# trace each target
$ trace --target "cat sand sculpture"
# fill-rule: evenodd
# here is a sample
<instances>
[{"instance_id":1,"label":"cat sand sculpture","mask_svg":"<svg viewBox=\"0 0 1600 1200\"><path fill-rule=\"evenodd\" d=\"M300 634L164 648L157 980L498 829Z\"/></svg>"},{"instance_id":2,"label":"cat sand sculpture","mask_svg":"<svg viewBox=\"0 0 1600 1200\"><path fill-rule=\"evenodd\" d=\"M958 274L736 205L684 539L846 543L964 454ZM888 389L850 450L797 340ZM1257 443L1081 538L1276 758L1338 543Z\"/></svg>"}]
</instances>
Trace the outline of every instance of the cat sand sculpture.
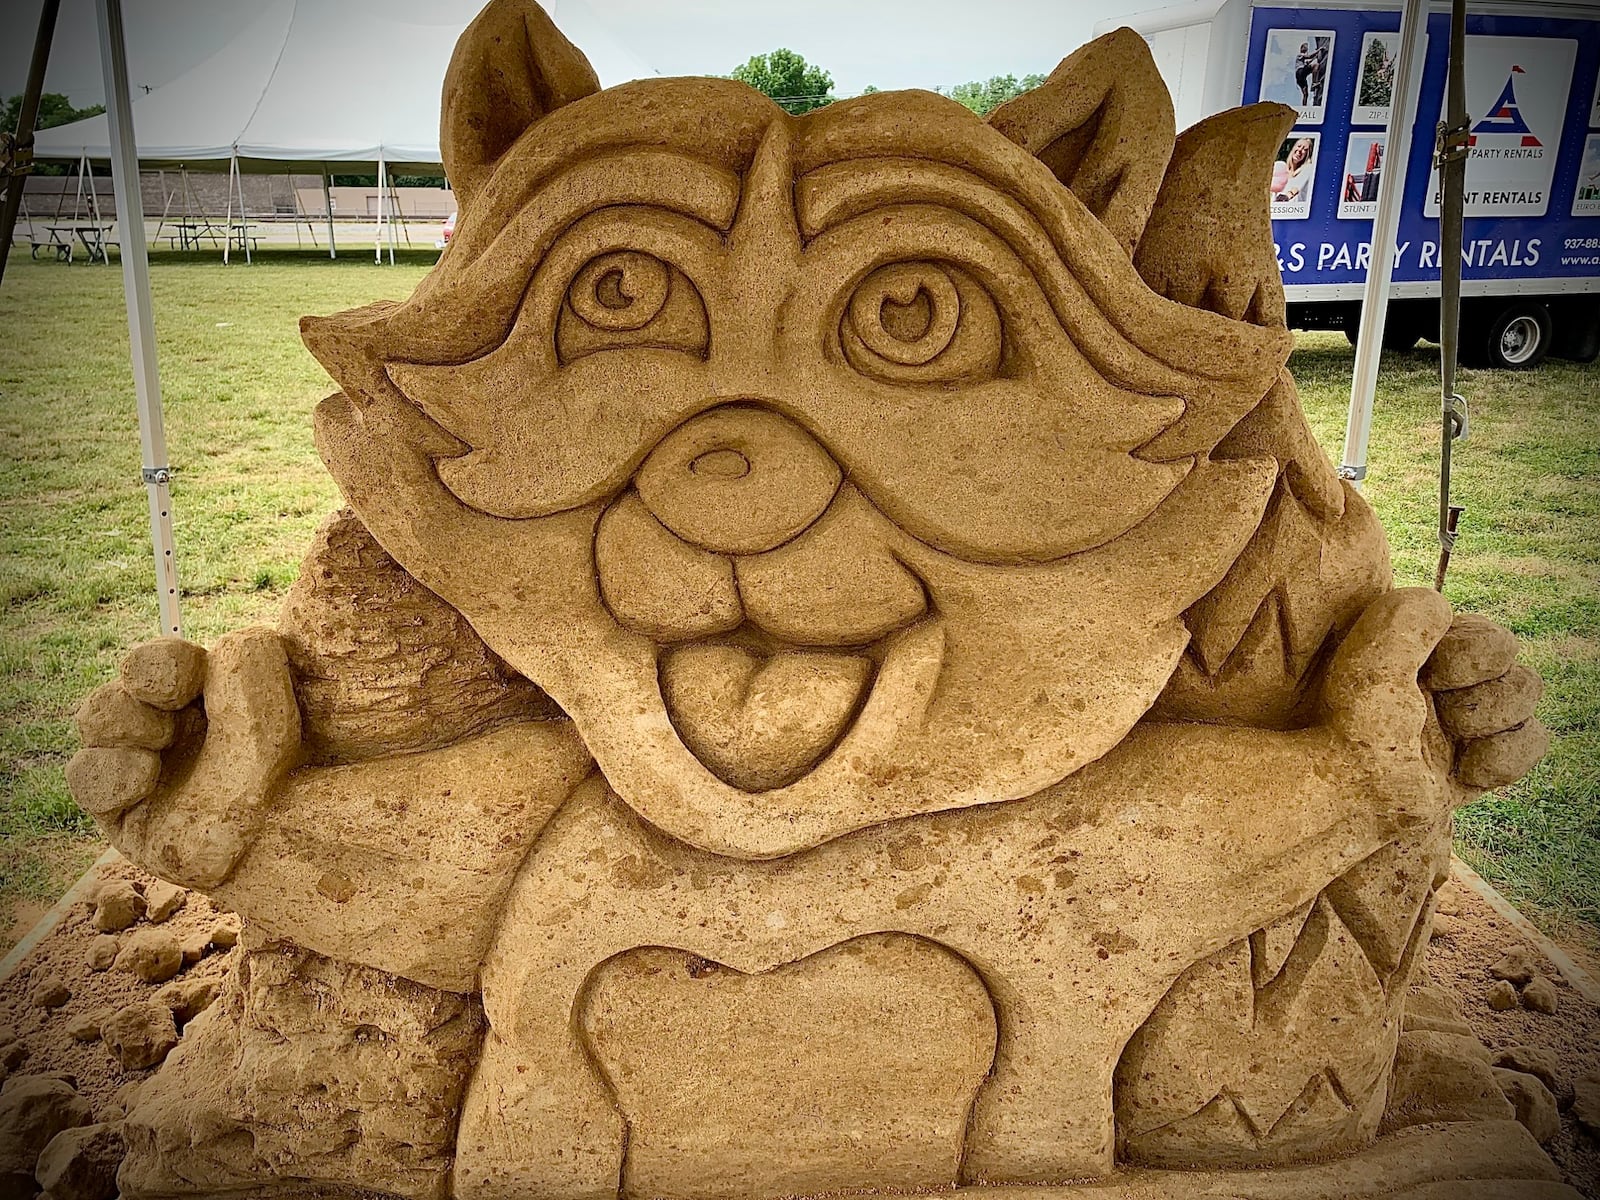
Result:
<instances>
[{"instance_id":1,"label":"cat sand sculpture","mask_svg":"<svg viewBox=\"0 0 1600 1200\"><path fill-rule=\"evenodd\" d=\"M1291 347L1262 182L1294 113L1271 104L1224 112L1175 137L1171 104L1142 40L1125 30L1091 43L986 121L929 92L875 93L795 117L733 80L656 78L601 91L586 60L529 0L494 0L462 37L443 90L442 151L461 206L456 238L410 299L303 321L304 340L340 387L316 412L317 446L350 505L320 529L277 629L144 645L84 708L73 792L127 857L242 914L246 948L232 983L133 1102L120 1187L127 1198L256 1193L470 1198L729 1197L1092 1180L1176 1195L1236 1169L1348 1158L1347 1194L1449 1178L1551 1178L1497 1093L1396 1153L1380 1138L1408 1120L1402 1006L1447 860L1451 809L1528 771L1546 746L1512 636L1426 590L1393 588L1382 529L1312 440L1285 365ZM1257 1172L1236 1189L1313 1186Z\"/></svg>"}]
</instances>

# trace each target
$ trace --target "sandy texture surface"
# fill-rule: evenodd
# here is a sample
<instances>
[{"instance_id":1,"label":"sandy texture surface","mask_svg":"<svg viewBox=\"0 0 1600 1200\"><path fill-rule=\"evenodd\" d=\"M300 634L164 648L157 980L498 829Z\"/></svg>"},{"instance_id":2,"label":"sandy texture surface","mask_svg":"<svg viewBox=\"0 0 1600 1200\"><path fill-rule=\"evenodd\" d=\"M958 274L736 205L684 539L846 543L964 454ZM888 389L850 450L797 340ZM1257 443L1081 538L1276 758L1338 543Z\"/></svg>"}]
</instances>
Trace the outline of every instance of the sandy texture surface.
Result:
<instances>
[{"instance_id":1,"label":"sandy texture surface","mask_svg":"<svg viewBox=\"0 0 1600 1200\"><path fill-rule=\"evenodd\" d=\"M27 1057L12 1074L69 1072L101 1121L119 1119L118 1090L150 1076L154 1070L124 1071L101 1041L77 1041L68 1030L77 1017L108 1012L155 995L165 985L144 983L124 969L94 970L89 965L90 946L101 933L93 926L93 904L81 903L41 942L12 976L0 982L0 1034L9 1031L27 1048ZM1494 980L1489 970L1510 948L1523 946L1540 958L1503 919L1478 897L1452 882L1442 897L1444 933L1432 941L1420 980L1454 991L1473 1030L1494 1051L1529 1045L1554 1053L1566 1085L1600 1072L1600 1008L1588 1002L1544 963L1542 968L1554 980L1558 1001L1554 1015L1519 1008L1492 1011L1485 998ZM1581 1131L1566 1110L1559 1135L1546 1146L1570 1184L1588 1197L1600 1197L1600 1143ZM198 893L189 893L183 908L157 926L144 919L117 936L122 943L139 930L160 929L182 942L212 930L223 916ZM212 947L199 962L186 966L176 980L222 980L231 966L233 952ZM50 1010L35 1006L29 997L50 978L59 978L72 993L66 1004ZM145 889L156 881L124 862L104 869L103 881L127 880ZM308 1199L333 1193L291 1190L280 1195Z\"/></svg>"},{"instance_id":2,"label":"sandy texture surface","mask_svg":"<svg viewBox=\"0 0 1600 1200\"><path fill-rule=\"evenodd\" d=\"M138 1001L152 999L169 983L148 984L129 971L115 967L97 972L89 963L90 947L102 934L93 924L94 904L87 902L76 904L56 928L27 956L13 975L0 982L0 1030L11 1032L27 1049L27 1057L10 1074L36 1074L61 1071L72 1075L81 1094L91 1102L98 1120L119 1119L121 1113L113 1098L121 1086L147 1078L155 1069L124 1071L101 1040L79 1041L68 1031L78 1018L112 1013ZM122 945L141 930L158 930L183 943L212 932L222 916L201 894L190 892L178 911L159 924L145 919L114 935ZM211 980L220 985L229 968L233 952L208 947L203 958L183 968L174 981ZM38 1008L31 999L37 987L57 977L72 994L65 1004L55 1008ZM144 889L157 881L123 861L102 870L101 883L126 880Z\"/></svg>"},{"instance_id":3,"label":"sandy texture surface","mask_svg":"<svg viewBox=\"0 0 1600 1200\"><path fill-rule=\"evenodd\" d=\"M1436 928L1450 931L1433 939L1423 967L1433 983L1458 994L1464 1014L1477 1036L1493 1051L1532 1045L1554 1053L1568 1087L1585 1076L1600 1075L1600 1010L1560 978L1554 968L1481 898L1452 881L1441 895L1443 918ZM1491 1009L1485 997L1495 981L1489 970L1513 947L1528 948L1557 989L1556 1013L1547 1015L1520 1006L1503 1012ZM1561 1133L1545 1146L1570 1184L1589 1197L1600 1197L1600 1143L1579 1129L1570 1111L1563 1111Z\"/></svg>"}]
</instances>

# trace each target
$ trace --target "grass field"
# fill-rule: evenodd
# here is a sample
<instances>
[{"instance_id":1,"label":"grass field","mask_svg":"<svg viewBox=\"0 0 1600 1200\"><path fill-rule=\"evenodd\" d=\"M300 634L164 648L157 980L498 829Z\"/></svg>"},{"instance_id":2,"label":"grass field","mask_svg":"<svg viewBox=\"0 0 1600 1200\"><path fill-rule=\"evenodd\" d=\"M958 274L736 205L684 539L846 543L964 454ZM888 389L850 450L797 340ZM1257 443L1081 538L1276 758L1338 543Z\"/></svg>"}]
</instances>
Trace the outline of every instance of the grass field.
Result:
<instances>
[{"instance_id":1,"label":"grass field","mask_svg":"<svg viewBox=\"0 0 1600 1200\"><path fill-rule=\"evenodd\" d=\"M122 651L157 631L119 270L12 257L0 295L0 435L8 468L0 485L0 902L6 910L54 897L100 851L91 825L65 794L61 768L75 745L69 715L79 697L112 674ZM1515 629L1548 685L1540 714L1557 735L1553 751L1532 777L1460 814L1460 852L1555 935L1593 946L1600 937L1600 367L1553 363L1534 373L1466 372L1460 387L1473 404L1474 435L1457 454L1456 491L1468 510L1447 591L1458 607L1493 616ZM358 257L340 261L276 251L225 269L211 256L157 255L152 274L167 420L186 635L203 642L251 620L270 619L315 525L338 499L311 446L310 410L331 384L297 339L296 318L405 294L425 272L431 252L389 269ZM1431 349L1384 356L1368 490L1389 531L1401 583L1430 583L1436 551L1437 353ZM1353 354L1341 335L1302 335L1292 363L1319 438L1338 455Z\"/></svg>"}]
</instances>

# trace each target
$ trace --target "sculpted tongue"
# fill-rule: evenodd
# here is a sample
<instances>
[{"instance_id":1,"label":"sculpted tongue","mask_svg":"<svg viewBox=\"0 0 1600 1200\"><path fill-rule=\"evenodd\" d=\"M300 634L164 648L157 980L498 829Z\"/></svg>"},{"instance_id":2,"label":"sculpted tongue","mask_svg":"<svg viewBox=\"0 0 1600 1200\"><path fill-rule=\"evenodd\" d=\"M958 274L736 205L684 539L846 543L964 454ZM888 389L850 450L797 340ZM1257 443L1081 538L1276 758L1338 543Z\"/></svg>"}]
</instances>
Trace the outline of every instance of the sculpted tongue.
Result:
<instances>
[{"instance_id":1,"label":"sculpted tongue","mask_svg":"<svg viewBox=\"0 0 1600 1200\"><path fill-rule=\"evenodd\" d=\"M790 651L767 657L736 646L693 644L669 648L660 659L660 681L668 715L686 746L721 780L745 791L758 792L785 786L805 774L838 740L858 710L871 678L874 664L863 655Z\"/></svg>"}]
</instances>

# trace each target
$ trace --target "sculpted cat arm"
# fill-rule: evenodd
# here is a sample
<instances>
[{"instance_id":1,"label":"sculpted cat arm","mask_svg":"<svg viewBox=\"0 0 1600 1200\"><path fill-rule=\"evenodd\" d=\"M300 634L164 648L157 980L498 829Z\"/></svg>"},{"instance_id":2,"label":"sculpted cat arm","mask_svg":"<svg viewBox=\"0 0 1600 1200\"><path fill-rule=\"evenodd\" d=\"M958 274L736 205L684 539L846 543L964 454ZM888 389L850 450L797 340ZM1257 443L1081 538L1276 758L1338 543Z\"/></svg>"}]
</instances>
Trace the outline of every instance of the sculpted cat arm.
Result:
<instances>
[{"instance_id":1,"label":"sculpted cat arm","mask_svg":"<svg viewBox=\"0 0 1600 1200\"><path fill-rule=\"evenodd\" d=\"M1547 748L1548 736L1531 712L1538 695L1536 675L1512 664L1516 644L1507 632L1477 617L1453 617L1447 600L1431 590L1415 588L1389 591L1369 605L1336 652L1324 677L1318 720L1308 728L1286 733L1193 724L1142 724L1118 750L1058 787L1058 794L1079 793L1095 808L1136 795L1144 802L1139 818L1194 846L1208 862L1184 870L1193 885L1217 887L1219 894L1248 894L1257 873L1281 869L1310 896L1344 867L1410 828L1427 828L1483 791L1525 775ZM1262 921L1279 915L1281 898L1263 901ZM1222 815L1206 799L1227 804Z\"/></svg>"},{"instance_id":2,"label":"sculpted cat arm","mask_svg":"<svg viewBox=\"0 0 1600 1200\"><path fill-rule=\"evenodd\" d=\"M439 988L469 990L495 906L527 848L569 791L591 771L590 757L566 720L512 723L439 749L333 766L302 765L301 717L283 644L269 629L248 629L222 637L209 653L190 643L165 638L132 651L122 677L86 699L77 719L86 747L68 764L68 786L113 844L136 863L173 882L203 890L271 935L287 937L327 955L378 967Z\"/></svg>"}]
</instances>

